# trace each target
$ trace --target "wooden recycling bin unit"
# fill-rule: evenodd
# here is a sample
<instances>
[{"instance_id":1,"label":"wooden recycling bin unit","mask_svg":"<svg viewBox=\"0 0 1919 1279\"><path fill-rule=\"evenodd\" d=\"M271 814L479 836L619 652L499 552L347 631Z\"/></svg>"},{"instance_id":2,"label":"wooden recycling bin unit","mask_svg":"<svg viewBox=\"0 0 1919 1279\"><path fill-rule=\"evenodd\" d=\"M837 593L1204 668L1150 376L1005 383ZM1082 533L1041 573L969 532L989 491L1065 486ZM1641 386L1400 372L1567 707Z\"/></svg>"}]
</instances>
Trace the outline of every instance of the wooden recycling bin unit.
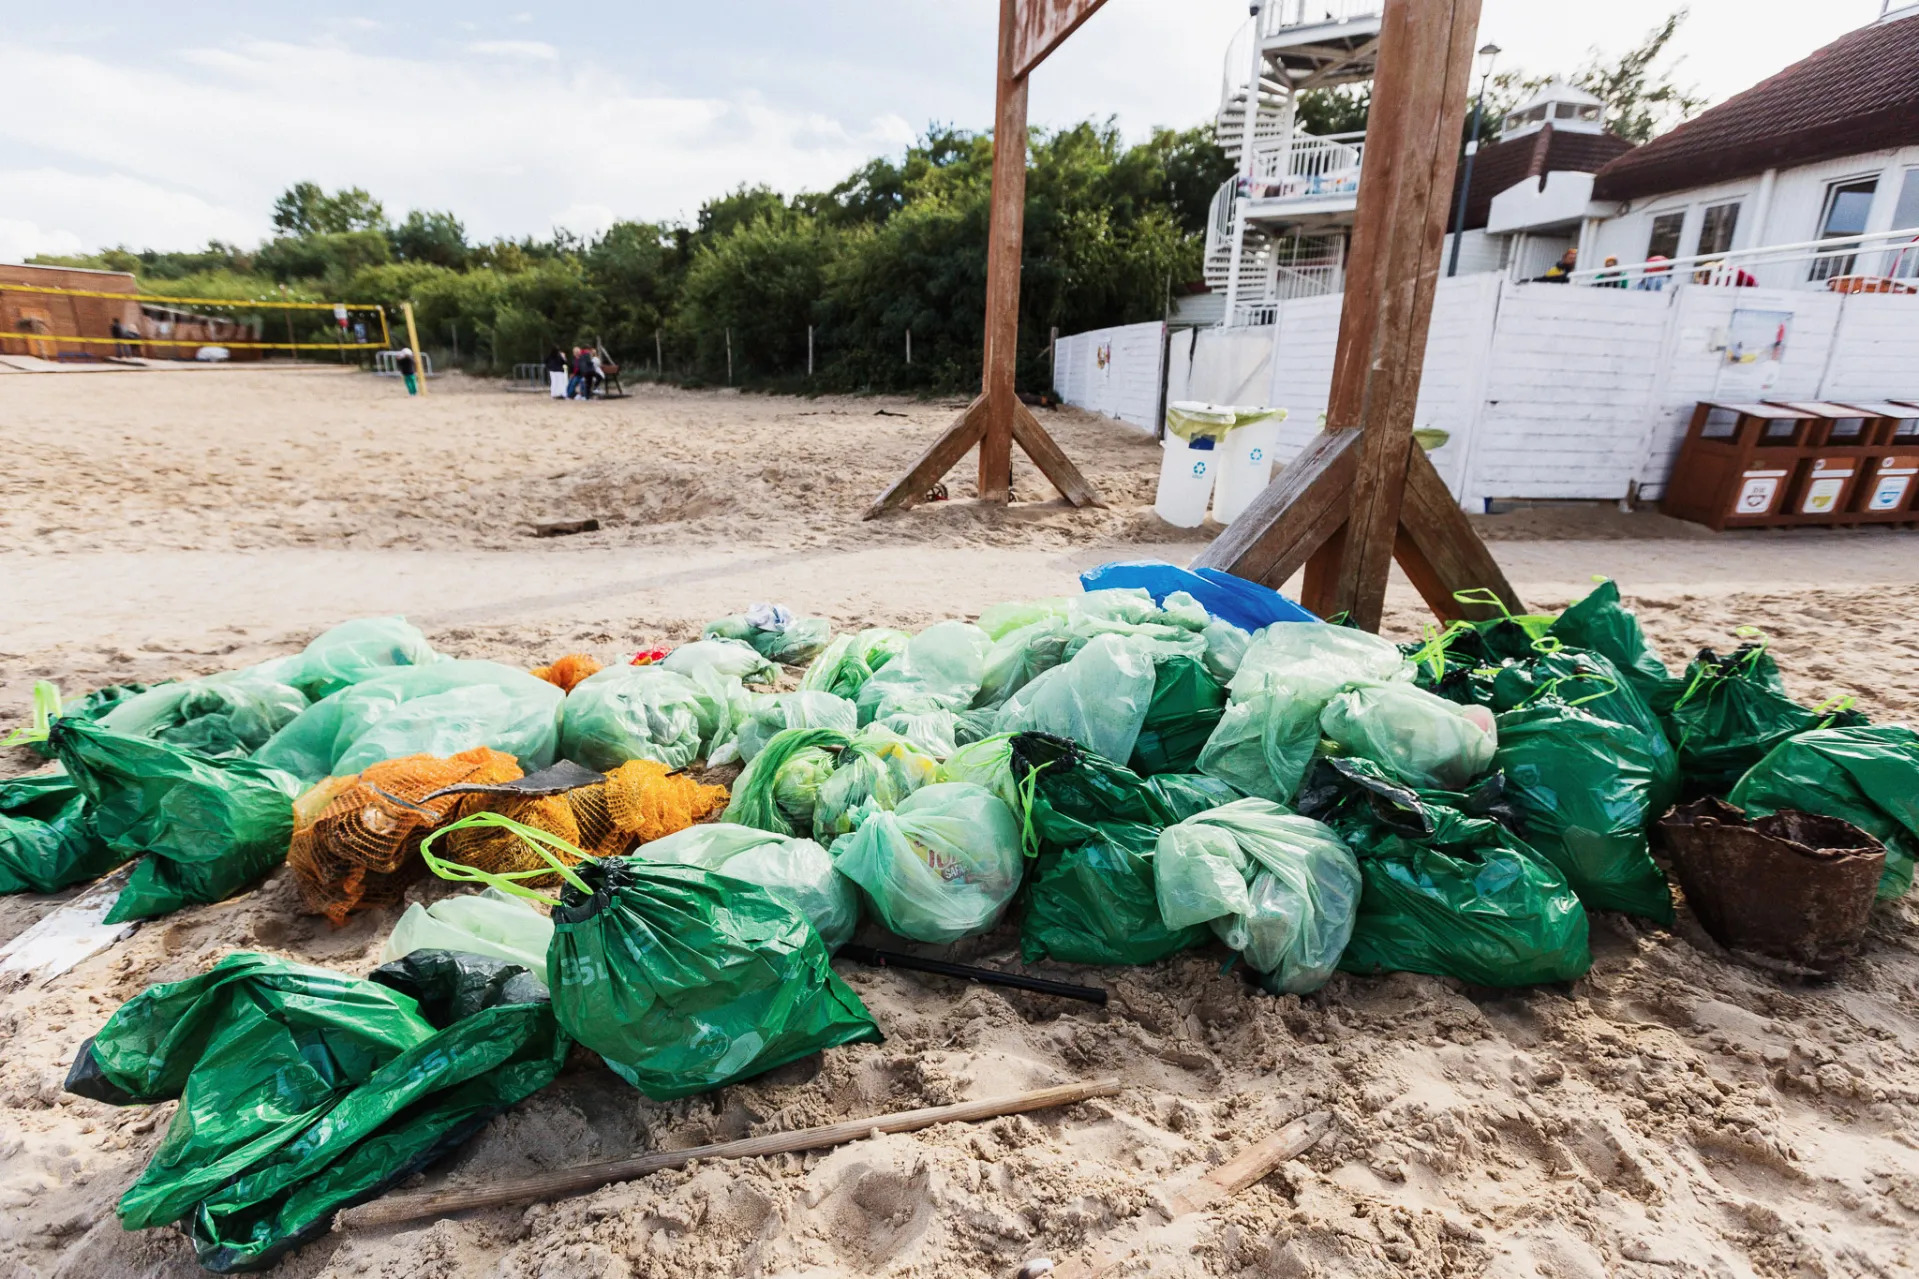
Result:
<instances>
[{"instance_id":1,"label":"wooden recycling bin unit","mask_svg":"<svg viewBox=\"0 0 1919 1279\"><path fill-rule=\"evenodd\" d=\"M1786 403L1698 403L1660 507L1664 513L1714 528L1919 522L1919 423L1910 415L1919 412L1899 402L1876 402L1862 405L1815 401Z\"/></svg>"}]
</instances>

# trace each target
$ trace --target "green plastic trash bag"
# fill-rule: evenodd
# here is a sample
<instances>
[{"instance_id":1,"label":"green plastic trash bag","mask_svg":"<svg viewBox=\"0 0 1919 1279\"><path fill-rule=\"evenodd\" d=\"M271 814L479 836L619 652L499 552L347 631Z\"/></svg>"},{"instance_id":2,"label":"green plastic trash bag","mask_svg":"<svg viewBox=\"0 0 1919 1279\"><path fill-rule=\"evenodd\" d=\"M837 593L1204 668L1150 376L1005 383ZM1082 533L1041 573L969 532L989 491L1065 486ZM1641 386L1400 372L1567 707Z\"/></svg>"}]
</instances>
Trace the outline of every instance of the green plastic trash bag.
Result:
<instances>
[{"instance_id":1,"label":"green plastic trash bag","mask_svg":"<svg viewBox=\"0 0 1919 1279\"><path fill-rule=\"evenodd\" d=\"M1216 778L1196 773L1164 773L1145 778L1149 787L1167 808L1175 821L1182 821L1194 815L1244 798L1243 794L1230 785Z\"/></svg>"},{"instance_id":2,"label":"green plastic trash bag","mask_svg":"<svg viewBox=\"0 0 1919 1279\"><path fill-rule=\"evenodd\" d=\"M856 699L862 725L890 714L897 709L938 705L957 712L969 708L980 689L991 640L979 626L959 621L947 621L933 625L912 638L901 652L862 685Z\"/></svg>"},{"instance_id":3,"label":"green plastic trash bag","mask_svg":"<svg viewBox=\"0 0 1919 1279\"><path fill-rule=\"evenodd\" d=\"M47 681L37 681L33 687L34 710L32 723L20 726L13 734L0 738L0 746L20 745L45 759L53 759L53 752L45 737L52 719L67 716L94 720L119 702L145 692L154 685L135 682L108 686L90 691L78 700L63 701L57 686Z\"/></svg>"},{"instance_id":4,"label":"green plastic trash bag","mask_svg":"<svg viewBox=\"0 0 1919 1279\"><path fill-rule=\"evenodd\" d=\"M1284 687L1296 698L1322 706L1347 687L1411 680L1413 669L1395 644L1374 634L1324 623L1275 623L1263 629L1247 648L1228 686L1235 699L1256 692L1272 682Z\"/></svg>"},{"instance_id":5,"label":"green plastic trash bag","mask_svg":"<svg viewBox=\"0 0 1919 1279\"><path fill-rule=\"evenodd\" d=\"M902 652L911 637L905 632L888 628L869 628L837 637L809 664L800 682L801 690L826 692L852 700L873 674Z\"/></svg>"},{"instance_id":6,"label":"green plastic trash bag","mask_svg":"<svg viewBox=\"0 0 1919 1279\"><path fill-rule=\"evenodd\" d=\"M117 851L100 838L89 816L84 795L64 772L56 771L0 780L0 895L26 892L49 893L103 876L127 860L130 854Z\"/></svg>"},{"instance_id":7,"label":"green plastic trash bag","mask_svg":"<svg viewBox=\"0 0 1919 1279\"><path fill-rule=\"evenodd\" d=\"M648 862L694 866L757 885L787 898L816 929L829 950L835 950L853 937L860 916L856 887L835 869L832 857L817 843L727 822L694 825L643 845L632 855Z\"/></svg>"},{"instance_id":8,"label":"green plastic trash bag","mask_svg":"<svg viewBox=\"0 0 1919 1279\"><path fill-rule=\"evenodd\" d=\"M1058 666L1066 660L1068 649L1080 641L1064 618L1048 617L1017 628L996 638L985 659L980 687L973 700L974 707L997 709L1041 674Z\"/></svg>"},{"instance_id":9,"label":"green plastic trash bag","mask_svg":"<svg viewBox=\"0 0 1919 1279\"><path fill-rule=\"evenodd\" d=\"M710 766L733 761L738 734L759 695L748 690L739 679L702 667L686 677L693 686L694 707L700 739L699 755L707 758Z\"/></svg>"},{"instance_id":10,"label":"green plastic trash bag","mask_svg":"<svg viewBox=\"0 0 1919 1279\"><path fill-rule=\"evenodd\" d=\"M983 787L1001 800L1017 818L1023 811L1018 785L1014 777L1012 761L1011 734L995 734L960 747L939 764L935 777L936 782L966 782Z\"/></svg>"},{"instance_id":11,"label":"green plastic trash bag","mask_svg":"<svg viewBox=\"0 0 1919 1279\"><path fill-rule=\"evenodd\" d=\"M1321 704L1300 697L1274 680L1250 690L1237 691L1196 759L1197 771L1224 781L1246 795L1289 804L1319 747Z\"/></svg>"},{"instance_id":12,"label":"green plastic trash bag","mask_svg":"<svg viewBox=\"0 0 1919 1279\"><path fill-rule=\"evenodd\" d=\"M1401 971L1453 976L1475 985L1507 987L1576 979L1591 967L1587 914L1561 872L1494 817L1466 812L1462 805L1496 805L1499 776L1471 795L1411 791L1388 780L1375 764L1357 759L1320 760L1301 793L1301 810L1331 825L1359 857L1363 887L1353 935L1340 962L1341 970L1362 974Z\"/></svg>"},{"instance_id":13,"label":"green plastic trash bag","mask_svg":"<svg viewBox=\"0 0 1919 1279\"><path fill-rule=\"evenodd\" d=\"M892 932L915 941L942 945L992 929L1019 887L1023 860L1019 823L1006 804L983 787L960 781L928 785L905 799L896 810L869 812L855 832L833 844L833 863L842 875L859 886L877 918Z\"/></svg>"},{"instance_id":14,"label":"green plastic trash bag","mask_svg":"<svg viewBox=\"0 0 1919 1279\"><path fill-rule=\"evenodd\" d=\"M1685 681L1674 678L1661 660L1651 652L1636 616L1622 604L1617 584L1607 579L1581 600L1568 607L1552 624L1547 633L1571 648L1593 651L1611 662L1642 698L1657 714L1667 714L1685 687Z\"/></svg>"},{"instance_id":15,"label":"green plastic trash bag","mask_svg":"<svg viewBox=\"0 0 1919 1279\"><path fill-rule=\"evenodd\" d=\"M1206 924L1278 993L1307 993L1324 985L1334 971L1352 933L1361 890L1361 873L1353 853L1331 828L1265 800L1248 798L1206 811L1165 829L1158 838L1154 860L1155 888L1162 918L1173 927Z\"/></svg>"},{"instance_id":16,"label":"green plastic trash bag","mask_svg":"<svg viewBox=\"0 0 1919 1279\"><path fill-rule=\"evenodd\" d=\"M372 676L314 703L283 728L256 753L254 759L312 784L326 777L355 774L375 763L421 753L443 758L482 746L514 755L528 774L549 767L557 757L564 692L522 670L489 661L447 660L428 665L402 667Z\"/></svg>"},{"instance_id":17,"label":"green plastic trash bag","mask_svg":"<svg viewBox=\"0 0 1919 1279\"><path fill-rule=\"evenodd\" d=\"M1706 649L1687 667L1684 690L1673 704L1668 723L1688 793L1725 795L1749 769L1782 741L1811 729L1860 723L1864 718L1853 714L1825 715L1799 705L1786 695L1775 664L1763 645L1747 644L1725 656Z\"/></svg>"},{"instance_id":18,"label":"green plastic trash bag","mask_svg":"<svg viewBox=\"0 0 1919 1279\"><path fill-rule=\"evenodd\" d=\"M1731 792L1730 801L1755 818L1788 808L1844 820L1880 840L1886 850L1886 860L1876 895L1883 901L1906 894L1914 878L1915 857L1919 855L1919 731L1898 724L1811 729L1779 744L1743 776Z\"/></svg>"},{"instance_id":19,"label":"green plastic trash bag","mask_svg":"<svg viewBox=\"0 0 1919 1279\"><path fill-rule=\"evenodd\" d=\"M547 984L546 957L554 930L551 921L526 901L490 887L480 893L448 897L430 905L410 904L390 933L382 951L382 963L390 963L422 950L444 950L478 955L522 966L545 988Z\"/></svg>"},{"instance_id":20,"label":"green plastic trash bag","mask_svg":"<svg viewBox=\"0 0 1919 1279\"><path fill-rule=\"evenodd\" d=\"M456 1148L496 1114L551 1082L567 1050L540 988L523 969L477 956L423 950L362 979L256 954L234 952L201 976L149 988L122 1006L80 1050L66 1081L67 1091L113 1105L152 1104L177 1098L180 1103L154 1155L115 1208L129 1231L176 1223L190 1239L202 1265L218 1273L260 1270L329 1228L335 1212L375 1197Z\"/></svg>"},{"instance_id":21,"label":"green plastic trash bag","mask_svg":"<svg viewBox=\"0 0 1919 1279\"><path fill-rule=\"evenodd\" d=\"M1209 673L1223 685L1228 683L1237 675L1247 651L1256 638L1254 634L1224 620L1216 619L1208 622L1200 633L1205 645L1204 662Z\"/></svg>"},{"instance_id":22,"label":"green plastic trash bag","mask_svg":"<svg viewBox=\"0 0 1919 1279\"><path fill-rule=\"evenodd\" d=\"M575 686L565 697L559 755L602 773L635 759L655 760L674 770L685 767L699 756L701 746L699 692L691 679L656 666L620 666L604 669Z\"/></svg>"},{"instance_id":23,"label":"green plastic trash bag","mask_svg":"<svg viewBox=\"0 0 1919 1279\"><path fill-rule=\"evenodd\" d=\"M97 836L123 859L145 854L104 922L114 923L157 916L190 904L212 904L234 894L275 868L286 856L293 828L293 798L301 788L297 780L278 769L248 759L216 759L150 739L121 736L82 719L55 722L50 739L63 767L85 799Z\"/></svg>"},{"instance_id":24,"label":"green plastic trash bag","mask_svg":"<svg viewBox=\"0 0 1919 1279\"><path fill-rule=\"evenodd\" d=\"M850 735L835 729L790 729L774 735L746 766L732 787L729 804L720 820L788 836L810 836L813 829L813 813L818 803L820 787L832 776L839 757L850 745Z\"/></svg>"},{"instance_id":25,"label":"green plastic trash bag","mask_svg":"<svg viewBox=\"0 0 1919 1279\"><path fill-rule=\"evenodd\" d=\"M657 666L667 671L687 676L706 671L738 679L747 684L770 686L778 680L778 668L750 645L738 640L721 638L695 641L675 647Z\"/></svg>"},{"instance_id":26,"label":"green plastic trash bag","mask_svg":"<svg viewBox=\"0 0 1919 1279\"><path fill-rule=\"evenodd\" d=\"M1551 694L1593 716L1632 728L1643 736L1643 748L1651 763L1654 785L1648 808L1654 819L1663 814L1680 797L1681 781L1678 756L1667 736L1660 717L1608 659L1592 651L1565 650L1544 654L1531 661L1511 663L1500 668L1490 682L1490 706L1497 712L1511 711Z\"/></svg>"},{"instance_id":27,"label":"green plastic trash bag","mask_svg":"<svg viewBox=\"0 0 1919 1279\"><path fill-rule=\"evenodd\" d=\"M1128 762L1133 770L1144 775L1191 772L1225 711L1226 691L1197 658L1175 655L1155 660L1155 682L1148 706Z\"/></svg>"},{"instance_id":28,"label":"green plastic trash bag","mask_svg":"<svg viewBox=\"0 0 1919 1279\"><path fill-rule=\"evenodd\" d=\"M430 665L447 659L433 650L422 633L399 616L362 618L333 627L311 641L294 662L288 681L315 701L397 667Z\"/></svg>"},{"instance_id":29,"label":"green plastic trash bag","mask_svg":"<svg viewBox=\"0 0 1919 1279\"><path fill-rule=\"evenodd\" d=\"M997 724L1002 733L1038 732L1071 739L1108 759L1129 759L1154 695L1156 668L1149 650L1132 638L1109 634L1095 637L1066 663L1040 674L1006 701Z\"/></svg>"},{"instance_id":30,"label":"green plastic trash bag","mask_svg":"<svg viewBox=\"0 0 1919 1279\"><path fill-rule=\"evenodd\" d=\"M1461 706L1407 683L1361 686L1336 695L1320 715L1320 732L1343 752L1374 761L1394 780L1416 789L1460 790L1491 766L1498 739L1492 713L1481 706Z\"/></svg>"},{"instance_id":31,"label":"green plastic trash bag","mask_svg":"<svg viewBox=\"0 0 1919 1279\"><path fill-rule=\"evenodd\" d=\"M1201 927L1171 928L1159 914L1152 861L1159 831L1175 821L1175 813L1159 790L1144 778L1065 739L1026 732L1012 738L1013 770L1026 798L1025 821L1037 846L1038 862L1028 878L1027 905L1021 928L1021 952L1029 963L1044 958L1086 964L1145 964L1204 941L1208 933Z\"/></svg>"},{"instance_id":32,"label":"green plastic trash bag","mask_svg":"<svg viewBox=\"0 0 1919 1279\"><path fill-rule=\"evenodd\" d=\"M833 775L819 786L811 827L815 838L829 847L835 839L855 831L867 813L874 809L893 810L917 790L935 781L939 760L876 722L857 732L839 756Z\"/></svg>"},{"instance_id":33,"label":"green plastic trash bag","mask_svg":"<svg viewBox=\"0 0 1919 1279\"><path fill-rule=\"evenodd\" d=\"M816 929L785 894L694 866L657 864L630 858L582 864L567 872L562 901L552 912L556 930L550 957L555 1015L566 1032L601 1056L614 1071L656 1102L696 1094L756 1075L836 1045L880 1040L881 1035L861 1001L829 967L827 948Z\"/></svg>"},{"instance_id":34,"label":"green plastic trash bag","mask_svg":"<svg viewBox=\"0 0 1919 1279\"><path fill-rule=\"evenodd\" d=\"M1655 762L1643 732L1552 699L1498 715L1499 744L1493 764L1505 772L1505 797L1515 811L1529 846L1557 866L1586 907L1624 911L1669 925L1673 919L1672 897L1665 877L1652 860L1647 835L1650 824L1662 811L1652 807L1658 783Z\"/></svg>"},{"instance_id":35,"label":"green plastic trash bag","mask_svg":"<svg viewBox=\"0 0 1919 1279\"><path fill-rule=\"evenodd\" d=\"M874 721L872 727L886 731L903 739L921 753L936 760L944 760L958 750L958 737L961 727L959 714L937 705L920 708L902 708Z\"/></svg>"},{"instance_id":36,"label":"green plastic trash bag","mask_svg":"<svg viewBox=\"0 0 1919 1279\"><path fill-rule=\"evenodd\" d=\"M146 737L216 756L249 756L310 704L304 692L286 682L295 659L282 659L252 667L190 680L158 685L120 700L92 716L94 722L118 734Z\"/></svg>"},{"instance_id":37,"label":"green plastic trash bag","mask_svg":"<svg viewBox=\"0 0 1919 1279\"><path fill-rule=\"evenodd\" d=\"M831 638L831 625L826 619L796 616L782 605L756 604L744 614L731 616L711 622L702 631L702 639L724 638L747 643L768 660L788 665L804 665L821 654Z\"/></svg>"},{"instance_id":38,"label":"green plastic trash bag","mask_svg":"<svg viewBox=\"0 0 1919 1279\"><path fill-rule=\"evenodd\" d=\"M850 735L857 729L857 709L850 700L825 692L801 690L797 692L760 695L754 698L733 743L740 761L750 762L776 734L789 729L831 728ZM729 762L723 758L713 762Z\"/></svg>"}]
</instances>

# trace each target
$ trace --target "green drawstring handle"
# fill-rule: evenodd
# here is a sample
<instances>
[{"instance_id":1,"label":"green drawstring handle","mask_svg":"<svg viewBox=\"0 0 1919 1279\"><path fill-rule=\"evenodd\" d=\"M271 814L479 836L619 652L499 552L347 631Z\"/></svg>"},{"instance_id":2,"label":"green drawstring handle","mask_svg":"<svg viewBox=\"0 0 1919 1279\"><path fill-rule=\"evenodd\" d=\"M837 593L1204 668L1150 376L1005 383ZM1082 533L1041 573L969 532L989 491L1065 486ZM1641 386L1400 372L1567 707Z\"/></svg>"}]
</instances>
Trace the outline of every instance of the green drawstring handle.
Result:
<instances>
[{"instance_id":1,"label":"green drawstring handle","mask_svg":"<svg viewBox=\"0 0 1919 1279\"><path fill-rule=\"evenodd\" d=\"M1445 670L1445 660L1452 641L1456 636L1472 629L1471 623L1463 620L1457 620L1443 629L1431 623L1422 624L1422 634L1426 636L1426 642L1409 659L1416 665L1424 665L1429 668L1435 682L1443 677Z\"/></svg>"},{"instance_id":2,"label":"green drawstring handle","mask_svg":"<svg viewBox=\"0 0 1919 1279\"><path fill-rule=\"evenodd\" d=\"M1038 840L1033 826L1032 813L1036 794L1037 778L1043 768L1051 766L1052 760L1029 769L1023 782L1016 784L1016 792L1020 800L1022 829L1021 834L1022 854L1026 857L1035 857L1038 851Z\"/></svg>"},{"instance_id":3,"label":"green drawstring handle","mask_svg":"<svg viewBox=\"0 0 1919 1279\"><path fill-rule=\"evenodd\" d=\"M483 812L469 816L432 832L421 844L421 856L434 875L454 882L477 883L496 888L503 892L551 906L558 904L555 899L521 886L520 881L556 872L572 886L590 896L594 890L574 872L571 866L559 859L552 850L560 850L589 862L598 860L562 838L495 813ZM496 873L441 859L430 852L431 845L444 834L466 828L496 828L509 830L534 850L551 867Z\"/></svg>"},{"instance_id":4,"label":"green drawstring handle","mask_svg":"<svg viewBox=\"0 0 1919 1279\"><path fill-rule=\"evenodd\" d=\"M1581 698L1565 701L1566 706L1575 708L1617 692L1620 686L1618 681L1600 672L1576 671L1568 675L1554 678L1543 682L1526 698L1518 706L1523 707L1550 696L1555 695L1560 685L1574 681L1592 681L1601 683L1606 686L1597 692Z\"/></svg>"},{"instance_id":5,"label":"green drawstring handle","mask_svg":"<svg viewBox=\"0 0 1919 1279\"><path fill-rule=\"evenodd\" d=\"M1827 728L1841 715L1852 709L1857 701L1856 695L1846 694L1833 697L1813 708L1811 713L1815 715L1825 714L1825 718L1815 726L1819 729Z\"/></svg>"},{"instance_id":6,"label":"green drawstring handle","mask_svg":"<svg viewBox=\"0 0 1919 1279\"><path fill-rule=\"evenodd\" d=\"M1505 619L1513 619L1514 615L1501 597L1490 588L1482 587L1452 592L1455 601L1462 604L1495 608Z\"/></svg>"},{"instance_id":7,"label":"green drawstring handle","mask_svg":"<svg viewBox=\"0 0 1919 1279\"><path fill-rule=\"evenodd\" d=\"M19 727L1 742L0 746L13 747L30 743L43 742L48 738L52 721L61 715L62 701L58 687L51 682L42 680L35 683L32 689L32 718L30 724Z\"/></svg>"}]
</instances>

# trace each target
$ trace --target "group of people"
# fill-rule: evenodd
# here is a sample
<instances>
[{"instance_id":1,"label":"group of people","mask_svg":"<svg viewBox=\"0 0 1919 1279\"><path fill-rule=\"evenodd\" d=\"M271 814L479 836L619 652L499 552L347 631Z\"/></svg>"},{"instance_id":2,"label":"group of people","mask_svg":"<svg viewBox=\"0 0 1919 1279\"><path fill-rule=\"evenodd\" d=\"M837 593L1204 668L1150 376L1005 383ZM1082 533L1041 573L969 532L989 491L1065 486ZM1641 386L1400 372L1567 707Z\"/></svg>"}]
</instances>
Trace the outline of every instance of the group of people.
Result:
<instances>
[{"instance_id":1,"label":"group of people","mask_svg":"<svg viewBox=\"0 0 1919 1279\"><path fill-rule=\"evenodd\" d=\"M1661 291L1672 278L1671 258L1654 253L1647 258L1636 281L1630 281L1616 256L1608 255L1601 270L1595 273L1590 282L1593 286L1623 289L1630 287L1642 291ZM1741 267L1729 266L1719 258L1700 263L1691 275L1692 283L1733 287L1756 287L1757 278ZM1569 247L1553 266L1534 282L1568 283L1577 267L1577 249Z\"/></svg>"},{"instance_id":2,"label":"group of people","mask_svg":"<svg viewBox=\"0 0 1919 1279\"><path fill-rule=\"evenodd\" d=\"M553 398L592 400L596 390L605 385L608 374L617 371L603 352L594 347L582 346L574 348L570 358L560 347L551 349L545 361Z\"/></svg>"}]
</instances>

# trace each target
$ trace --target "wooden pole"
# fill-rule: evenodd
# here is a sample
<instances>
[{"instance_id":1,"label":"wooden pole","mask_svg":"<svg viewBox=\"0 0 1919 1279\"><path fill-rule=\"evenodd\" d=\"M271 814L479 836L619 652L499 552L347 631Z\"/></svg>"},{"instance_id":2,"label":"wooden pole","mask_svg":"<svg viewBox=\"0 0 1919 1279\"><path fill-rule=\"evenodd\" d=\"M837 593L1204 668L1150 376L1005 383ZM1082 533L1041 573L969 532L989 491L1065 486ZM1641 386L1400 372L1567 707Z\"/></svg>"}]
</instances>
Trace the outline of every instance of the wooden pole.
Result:
<instances>
[{"instance_id":1,"label":"wooden pole","mask_svg":"<svg viewBox=\"0 0 1919 1279\"><path fill-rule=\"evenodd\" d=\"M905 364L910 367L913 361L912 356L912 333L909 326L905 331Z\"/></svg>"},{"instance_id":2,"label":"wooden pole","mask_svg":"<svg viewBox=\"0 0 1919 1279\"><path fill-rule=\"evenodd\" d=\"M413 352L416 365L419 394L426 395L428 387L427 371L424 354L420 347L413 308L410 301L403 301L402 306L408 339L409 347Z\"/></svg>"},{"instance_id":3,"label":"wooden pole","mask_svg":"<svg viewBox=\"0 0 1919 1279\"><path fill-rule=\"evenodd\" d=\"M733 351L730 326L725 329L725 342L727 373L727 385L732 387L734 378Z\"/></svg>"},{"instance_id":4,"label":"wooden pole","mask_svg":"<svg viewBox=\"0 0 1919 1279\"><path fill-rule=\"evenodd\" d=\"M663 359L663 350L661 330L656 328L655 340L656 350L656 380L664 380Z\"/></svg>"},{"instance_id":5,"label":"wooden pole","mask_svg":"<svg viewBox=\"0 0 1919 1279\"><path fill-rule=\"evenodd\" d=\"M983 502L1007 503L1011 495L1010 461L1016 387L1018 323L1026 167L1027 117L1027 78L1015 75L1015 43L1018 24L1017 0L1001 0L993 175L988 252L983 390L986 401L985 428L979 448L978 497Z\"/></svg>"},{"instance_id":6,"label":"wooden pole","mask_svg":"<svg viewBox=\"0 0 1919 1279\"><path fill-rule=\"evenodd\" d=\"M454 1187L438 1191L386 1197L339 1213L334 1224L336 1231L372 1227L465 1211L559 1198L668 1169L683 1167L697 1160L758 1157L825 1148L883 1134L915 1131L943 1123L978 1121L1072 1104L1117 1093L1121 1087L1116 1077L973 1101L852 1120L833 1124L588 1165L489 1186Z\"/></svg>"},{"instance_id":7,"label":"wooden pole","mask_svg":"<svg viewBox=\"0 0 1919 1279\"><path fill-rule=\"evenodd\" d=\"M809 379L814 375L815 333L814 326L810 323L807 327L807 375Z\"/></svg>"}]
</instances>

